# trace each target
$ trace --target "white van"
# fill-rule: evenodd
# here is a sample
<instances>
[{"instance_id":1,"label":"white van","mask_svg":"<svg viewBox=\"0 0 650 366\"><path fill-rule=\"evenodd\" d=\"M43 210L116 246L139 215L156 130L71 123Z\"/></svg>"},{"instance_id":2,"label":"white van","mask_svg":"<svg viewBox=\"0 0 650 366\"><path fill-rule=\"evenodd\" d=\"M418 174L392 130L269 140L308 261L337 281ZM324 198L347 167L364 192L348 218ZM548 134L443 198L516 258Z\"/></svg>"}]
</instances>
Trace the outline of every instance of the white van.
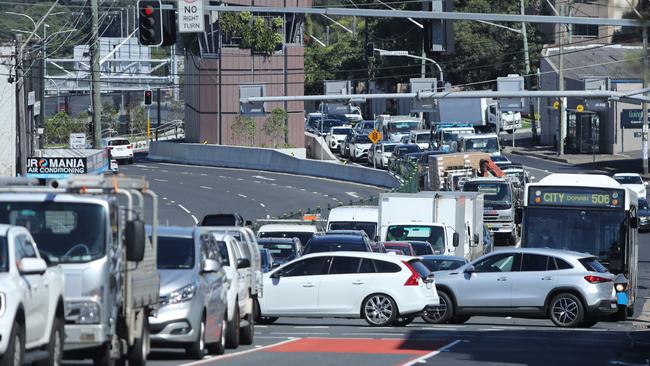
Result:
<instances>
[{"instance_id":1,"label":"white van","mask_svg":"<svg viewBox=\"0 0 650 366\"><path fill-rule=\"evenodd\" d=\"M377 237L378 233L378 228L379 212L377 206L342 206L332 209L330 212L327 225L327 230L362 230L366 232L371 240Z\"/></svg>"},{"instance_id":2,"label":"white van","mask_svg":"<svg viewBox=\"0 0 650 366\"><path fill-rule=\"evenodd\" d=\"M311 237L319 232L318 228L314 225L290 224L268 224L260 227L257 234L257 238L291 238L295 237L299 238L303 246L304 247Z\"/></svg>"}]
</instances>

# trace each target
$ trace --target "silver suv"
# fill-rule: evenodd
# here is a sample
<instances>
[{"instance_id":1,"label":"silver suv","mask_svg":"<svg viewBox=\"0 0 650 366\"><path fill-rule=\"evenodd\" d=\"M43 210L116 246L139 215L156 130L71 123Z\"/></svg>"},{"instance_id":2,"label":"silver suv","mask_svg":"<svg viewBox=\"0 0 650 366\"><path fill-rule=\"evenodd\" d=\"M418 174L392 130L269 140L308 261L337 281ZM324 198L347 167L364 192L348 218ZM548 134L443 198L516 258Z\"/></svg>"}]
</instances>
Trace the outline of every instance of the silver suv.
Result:
<instances>
[{"instance_id":1,"label":"silver suv","mask_svg":"<svg viewBox=\"0 0 650 366\"><path fill-rule=\"evenodd\" d=\"M596 324L601 317L616 312L617 308L614 286L614 276L590 254L548 249L521 248L498 251L479 258L457 270L436 274L436 284L440 298L440 307L433 311L426 312L423 317L428 323L463 323L474 315L493 316L513 316L550 318L557 327L590 327Z\"/></svg>"}]
</instances>

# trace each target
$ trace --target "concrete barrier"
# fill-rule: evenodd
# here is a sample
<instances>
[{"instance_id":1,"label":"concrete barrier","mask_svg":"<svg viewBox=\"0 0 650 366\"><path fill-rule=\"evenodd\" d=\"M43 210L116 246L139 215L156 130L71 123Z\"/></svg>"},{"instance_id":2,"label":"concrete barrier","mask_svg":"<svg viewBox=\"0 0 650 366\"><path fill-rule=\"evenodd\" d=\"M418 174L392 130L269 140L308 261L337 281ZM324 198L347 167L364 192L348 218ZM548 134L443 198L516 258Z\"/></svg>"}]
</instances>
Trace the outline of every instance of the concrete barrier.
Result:
<instances>
[{"instance_id":1,"label":"concrete barrier","mask_svg":"<svg viewBox=\"0 0 650 366\"><path fill-rule=\"evenodd\" d=\"M328 146L327 143L323 137L307 132L305 132L305 144L307 152L307 158L318 160L326 160L338 162L339 160L331 151Z\"/></svg>"},{"instance_id":2,"label":"concrete barrier","mask_svg":"<svg viewBox=\"0 0 650 366\"><path fill-rule=\"evenodd\" d=\"M340 180L383 187L394 188L399 186L398 180L387 172L365 167L349 166L331 162L302 159L296 158L270 149L245 147L165 142L153 142L150 147L149 157L151 160L185 164L270 171Z\"/></svg>"}]
</instances>

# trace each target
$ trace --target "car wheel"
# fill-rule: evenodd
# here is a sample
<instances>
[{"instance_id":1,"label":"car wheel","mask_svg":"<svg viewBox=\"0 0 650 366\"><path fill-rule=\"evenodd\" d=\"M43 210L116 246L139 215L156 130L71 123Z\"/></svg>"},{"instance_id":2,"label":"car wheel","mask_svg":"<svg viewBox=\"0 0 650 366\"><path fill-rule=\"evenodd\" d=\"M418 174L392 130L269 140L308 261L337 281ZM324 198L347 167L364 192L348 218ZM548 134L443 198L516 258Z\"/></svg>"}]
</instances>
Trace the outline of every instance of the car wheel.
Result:
<instances>
[{"instance_id":1,"label":"car wheel","mask_svg":"<svg viewBox=\"0 0 650 366\"><path fill-rule=\"evenodd\" d=\"M149 336L149 330L148 315L144 313L144 318L142 328L142 332L139 338L136 338L132 347L129 348L128 355L128 362L129 366L142 366L146 365L147 357L148 357L150 341Z\"/></svg>"},{"instance_id":2,"label":"car wheel","mask_svg":"<svg viewBox=\"0 0 650 366\"><path fill-rule=\"evenodd\" d=\"M424 311L422 317L425 322L432 324L440 324L447 323L452 317L454 311L452 302L450 297L445 292L439 291L438 293L440 301L440 305L433 309Z\"/></svg>"},{"instance_id":3,"label":"car wheel","mask_svg":"<svg viewBox=\"0 0 650 366\"><path fill-rule=\"evenodd\" d=\"M232 320L227 323L226 330L226 347L233 349L239 347L240 331L240 321L239 310L237 301L236 300L235 308L235 312Z\"/></svg>"},{"instance_id":4,"label":"car wheel","mask_svg":"<svg viewBox=\"0 0 650 366\"><path fill-rule=\"evenodd\" d=\"M397 307L393 299L386 295L382 294L374 294L367 297L362 304L362 316L367 323L372 326L387 326L391 324L396 320L398 313Z\"/></svg>"},{"instance_id":5,"label":"car wheel","mask_svg":"<svg viewBox=\"0 0 650 366\"><path fill-rule=\"evenodd\" d=\"M575 327L582 323L584 319L584 310L581 302L575 295L568 293L563 293L554 297L550 303L549 312L549 316L554 324L559 327Z\"/></svg>"},{"instance_id":6,"label":"car wheel","mask_svg":"<svg viewBox=\"0 0 650 366\"><path fill-rule=\"evenodd\" d=\"M207 352L211 355L221 355L225 353L226 339L227 319L225 313L221 323L220 341L216 343L206 345Z\"/></svg>"},{"instance_id":7,"label":"car wheel","mask_svg":"<svg viewBox=\"0 0 650 366\"><path fill-rule=\"evenodd\" d=\"M23 329L20 324L15 322L12 327L12 330L8 340L7 350L0 360L0 366L19 366L23 364L24 358L24 345L24 333Z\"/></svg>"},{"instance_id":8,"label":"car wheel","mask_svg":"<svg viewBox=\"0 0 650 366\"><path fill-rule=\"evenodd\" d=\"M196 340L186 349L186 353L188 358L198 360L203 358L206 352L205 341L205 316L203 316L200 323L199 330Z\"/></svg>"},{"instance_id":9,"label":"car wheel","mask_svg":"<svg viewBox=\"0 0 650 366\"><path fill-rule=\"evenodd\" d=\"M48 358L34 362L38 366L56 366L62 364L63 355L64 329L64 325L65 321L61 319L55 317L53 321L51 333L49 341L45 349L48 353Z\"/></svg>"},{"instance_id":10,"label":"car wheel","mask_svg":"<svg viewBox=\"0 0 650 366\"><path fill-rule=\"evenodd\" d=\"M247 325L241 328L240 333L240 344L246 345L250 345L253 344L254 334L254 325L253 314L247 315L245 322L246 320Z\"/></svg>"},{"instance_id":11,"label":"car wheel","mask_svg":"<svg viewBox=\"0 0 650 366\"><path fill-rule=\"evenodd\" d=\"M415 318L415 316L400 316L391 324L392 326L401 327L405 326L411 323L412 323Z\"/></svg>"},{"instance_id":12,"label":"car wheel","mask_svg":"<svg viewBox=\"0 0 650 366\"><path fill-rule=\"evenodd\" d=\"M276 317L268 317L260 316L256 321L257 323L265 325L271 324L275 322L280 318Z\"/></svg>"},{"instance_id":13,"label":"car wheel","mask_svg":"<svg viewBox=\"0 0 650 366\"><path fill-rule=\"evenodd\" d=\"M453 316L449 321L448 323L453 324L463 324L467 322L471 317L472 316Z\"/></svg>"}]
</instances>

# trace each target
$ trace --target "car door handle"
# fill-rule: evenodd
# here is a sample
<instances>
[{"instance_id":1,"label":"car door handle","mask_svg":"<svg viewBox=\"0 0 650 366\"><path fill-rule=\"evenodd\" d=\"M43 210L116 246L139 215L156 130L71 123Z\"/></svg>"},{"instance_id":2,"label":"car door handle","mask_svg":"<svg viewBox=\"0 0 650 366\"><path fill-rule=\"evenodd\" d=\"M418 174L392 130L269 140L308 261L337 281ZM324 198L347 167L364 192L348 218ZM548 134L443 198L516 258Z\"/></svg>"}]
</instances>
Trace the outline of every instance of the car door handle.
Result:
<instances>
[{"instance_id":1,"label":"car door handle","mask_svg":"<svg viewBox=\"0 0 650 366\"><path fill-rule=\"evenodd\" d=\"M308 283L301 285L306 288L316 287L315 286L315 285L311 283Z\"/></svg>"},{"instance_id":2,"label":"car door handle","mask_svg":"<svg viewBox=\"0 0 650 366\"><path fill-rule=\"evenodd\" d=\"M545 281L548 280L552 280L552 277L550 276L544 276L546 277L543 277L540 279Z\"/></svg>"},{"instance_id":3,"label":"car door handle","mask_svg":"<svg viewBox=\"0 0 650 366\"><path fill-rule=\"evenodd\" d=\"M507 281L508 279L508 277L501 277L497 278L497 281Z\"/></svg>"},{"instance_id":4,"label":"car door handle","mask_svg":"<svg viewBox=\"0 0 650 366\"><path fill-rule=\"evenodd\" d=\"M362 281L353 281L352 284L355 285L361 285L365 283Z\"/></svg>"}]
</instances>

